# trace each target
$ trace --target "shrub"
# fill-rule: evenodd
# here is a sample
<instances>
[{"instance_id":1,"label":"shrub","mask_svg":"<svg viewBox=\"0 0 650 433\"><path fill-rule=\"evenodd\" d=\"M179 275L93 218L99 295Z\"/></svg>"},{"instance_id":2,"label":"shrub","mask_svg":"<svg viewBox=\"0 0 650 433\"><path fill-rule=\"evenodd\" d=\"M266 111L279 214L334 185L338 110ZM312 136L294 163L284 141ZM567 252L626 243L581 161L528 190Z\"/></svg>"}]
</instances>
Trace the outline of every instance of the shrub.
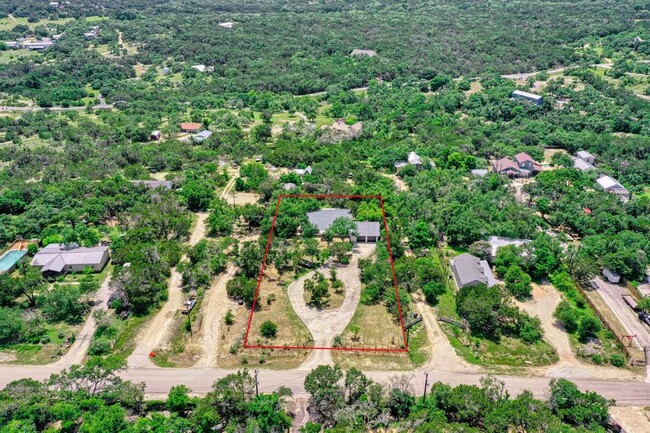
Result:
<instances>
[{"instance_id":1,"label":"shrub","mask_svg":"<svg viewBox=\"0 0 650 433\"><path fill-rule=\"evenodd\" d=\"M597 333L601 330L601 325L598 319L592 316L585 316L581 319L578 330L580 341L585 341L591 338L597 337Z\"/></svg>"},{"instance_id":2,"label":"shrub","mask_svg":"<svg viewBox=\"0 0 650 433\"><path fill-rule=\"evenodd\" d=\"M89 353L92 355L102 355L106 354L110 351L111 347L111 341L101 338L98 339L94 339L91 344L89 348Z\"/></svg>"},{"instance_id":3,"label":"shrub","mask_svg":"<svg viewBox=\"0 0 650 433\"><path fill-rule=\"evenodd\" d=\"M269 339L276 338L278 329L276 324L274 322L270 321L265 321L260 327L260 332L262 336Z\"/></svg>"},{"instance_id":4,"label":"shrub","mask_svg":"<svg viewBox=\"0 0 650 433\"><path fill-rule=\"evenodd\" d=\"M226 313L224 320L225 324L228 326L232 326L234 323L234 315L232 311L232 310L229 309Z\"/></svg>"},{"instance_id":5,"label":"shrub","mask_svg":"<svg viewBox=\"0 0 650 433\"><path fill-rule=\"evenodd\" d=\"M610 359L610 363L614 366L619 368L625 366L625 360L623 356L619 354L613 354Z\"/></svg>"},{"instance_id":6,"label":"shrub","mask_svg":"<svg viewBox=\"0 0 650 433\"><path fill-rule=\"evenodd\" d=\"M578 320L581 313L573 308L568 301L562 301L557 307L553 315L562 325L567 332L573 334L578 330Z\"/></svg>"}]
</instances>

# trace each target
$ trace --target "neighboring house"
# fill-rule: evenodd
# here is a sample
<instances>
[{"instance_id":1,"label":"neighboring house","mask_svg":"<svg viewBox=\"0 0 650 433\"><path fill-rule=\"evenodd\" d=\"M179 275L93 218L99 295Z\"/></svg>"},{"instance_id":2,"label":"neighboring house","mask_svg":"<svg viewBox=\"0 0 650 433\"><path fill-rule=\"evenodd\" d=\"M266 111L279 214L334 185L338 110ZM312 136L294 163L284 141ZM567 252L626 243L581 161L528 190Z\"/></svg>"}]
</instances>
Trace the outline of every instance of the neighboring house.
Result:
<instances>
[{"instance_id":1,"label":"neighboring house","mask_svg":"<svg viewBox=\"0 0 650 433\"><path fill-rule=\"evenodd\" d=\"M31 50L42 50L50 47L55 44L53 43L55 42L48 38L43 38L42 40L33 42L25 42L21 45L25 48Z\"/></svg>"},{"instance_id":2,"label":"neighboring house","mask_svg":"<svg viewBox=\"0 0 650 433\"><path fill-rule=\"evenodd\" d=\"M325 132L318 141L325 143L341 142L340 141L356 139L361 135L363 128L363 122L358 122L352 125L347 125L343 119L338 119L330 126L324 125L321 127Z\"/></svg>"},{"instance_id":3,"label":"neighboring house","mask_svg":"<svg viewBox=\"0 0 650 433\"><path fill-rule=\"evenodd\" d=\"M514 245L518 247L525 244L532 242L531 240L525 239L521 239L509 238L497 236L490 236L487 240L491 247L491 256L496 257L499 248L505 246L510 245Z\"/></svg>"},{"instance_id":4,"label":"neighboring house","mask_svg":"<svg viewBox=\"0 0 650 433\"><path fill-rule=\"evenodd\" d=\"M480 177L483 177L487 175L489 171L486 169L473 169L469 171L472 175Z\"/></svg>"},{"instance_id":5,"label":"neighboring house","mask_svg":"<svg viewBox=\"0 0 650 433\"><path fill-rule=\"evenodd\" d=\"M487 262L467 253L464 253L451 259L451 266L456 283L459 289L466 287L477 286L475 285L484 284L490 287L497 283Z\"/></svg>"},{"instance_id":6,"label":"neighboring house","mask_svg":"<svg viewBox=\"0 0 650 433\"><path fill-rule=\"evenodd\" d=\"M217 24L221 27L230 29L234 27L234 23L232 22L222 22Z\"/></svg>"},{"instance_id":7,"label":"neighboring house","mask_svg":"<svg viewBox=\"0 0 650 433\"><path fill-rule=\"evenodd\" d=\"M316 211L307 213L307 217L309 221L318 231L320 235L324 234L331 226L334 221L339 218L347 218L352 219L352 215L350 209L335 208L330 209L323 209ZM371 221L363 221L361 222L356 222L358 235L352 240L359 242L378 242L381 237L380 223Z\"/></svg>"},{"instance_id":8,"label":"neighboring house","mask_svg":"<svg viewBox=\"0 0 650 433\"><path fill-rule=\"evenodd\" d=\"M576 157L581 159L589 163L590 164L594 164L595 162L596 157L594 155L587 151L579 151L576 153Z\"/></svg>"},{"instance_id":9,"label":"neighboring house","mask_svg":"<svg viewBox=\"0 0 650 433\"><path fill-rule=\"evenodd\" d=\"M362 56L373 57L377 55L377 54L374 50L362 49L355 49L351 52L350 56Z\"/></svg>"},{"instance_id":10,"label":"neighboring house","mask_svg":"<svg viewBox=\"0 0 650 433\"><path fill-rule=\"evenodd\" d=\"M157 130L151 133L150 138L152 141L156 141L160 139L161 137L161 131Z\"/></svg>"},{"instance_id":11,"label":"neighboring house","mask_svg":"<svg viewBox=\"0 0 650 433\"><path fill-rule=\"evenodd\" d=\"M131 180L130 182L136 185L144 185L151 189L155 189L162 188L169 190L171 190L174 184L170 181L147 180Z\"/></svg>"},{"instance_id":12,"label":"neighboring house","mask_svg":"<svg viewBox=\"0 0 650 433\"><path fill-rule=\"evenodd\" d=\"M574 158L574 163L573 167L578 170L583 171L587 171L596 169L595 168L595 166L588 162L578 157Z\"/></svg>"},{"instance_id":13,"label":"neighboring house","mask_svg":"<svg viewBox=\"0 0 650 433\"><path fill-rule=\"evenodd\" d=\"M304 169L294 169L293 172L299 176L302 177L306 174L312 174L313 170L311 166L308 166Z\"/></svg>"},{"instance_id":14,"label":"neighboring house","mask_svg":"<svg viewBox=\"0 0 650 433\"><path fill-rule=\"evenodd\" d=\"M512 98L515 99L521 99L530 102L534 103L536 105L542 105L543 103L543 98L541 95L537 95L532 93L516 90L512 93Z\"/></svg>"},{"instance_id":15,"label":"neighboring house","mask_svg":"<svg viewBox=\"0 0 650 433\"><path fill-rule=\"evenodd\" d=\"M617 272L610 270L607 268L603 268L602 273L610 283L617 284L620 282L621 277Z\"/></svg>"},{"instance_id":16,"label":"neighboring house","mask_svg":"<svg viewBox=\"0 0 650 433\"><path fill-rule=\"evenodd\" d=\"M198 143L202 142L208 138L212 135L212 132L208 130L204 130L192 137L194 142Z\"/></svg>"},{"instance_id":17,"label":"neighboring house","mask_svg":"<svg viewBox=\"0 0 650 433\"><path fill-rule=\"evenodd\" d=\"M181 132L188 133L198 133L201 128L202 128L202 123L197 123L187 122L185 123L181 123Z\"/></svg>"},{"instance_id":18,"label":"neighboring house","mask_svg":"<svg viewBox=\"0 0 650 433\"><path fill-rule=\"evenodd\" d=\"M510 177L528 177L536 174L541 171L541 166L526 153L522 152L515 155L513 160L504 157L494 162L493 167L494 172L507 175Z\"/></svg>"},{"instance_id":19,"label":"neighboring house","mask_svg":"<svg viewBox=\"0 0 650 433\"><path fill-rule=\"evenodd\" d=\"M297 187L298 186L294 183L285 183L283 186L283 190L288 191L294 191Z\"/></svg>"},{"instance_id":20,"label":"neighboring house","mask_svg":"<svg viewBox=\"0 0 650 433\"><path fill-rule=\"evenodd\" d=\"M604 175L599 178L596 181L601 188L607 192L617 195L621 200L626 201L630 199L630 194L628 190L624 187L615 179L606 175Z\"/></svg>"},{"instance_id":21,"label":"neighboring house","mask_svg":"<svg viewBox=\"0 0 650 433\"><path fill-rule=\"evenodd\" d=\"M404 167L408 165L413 165L417 167L417 168L421 168L422 166L422 161L420 156L415 152L410 152L407 157L407 161L400 161L395 163L394 165L396 169L399 169Z\"/></svg>"},{"instance_id":22,"label":"neighboring house","mask_svg":"<svg viewBox=\"0 0 650 433\"><path fill-rule=\"evenodd\" d=\"M81 272L90 267L95 272L101 271L107 263L110 257L109 248L105 246L92 247L88 248L75 246L67 247L63 244L58 244L54 243L47 246L38 251L32 260L31 265L40 268L41 272L61 273L76 272Z\"/></svg>"}]
</instances>

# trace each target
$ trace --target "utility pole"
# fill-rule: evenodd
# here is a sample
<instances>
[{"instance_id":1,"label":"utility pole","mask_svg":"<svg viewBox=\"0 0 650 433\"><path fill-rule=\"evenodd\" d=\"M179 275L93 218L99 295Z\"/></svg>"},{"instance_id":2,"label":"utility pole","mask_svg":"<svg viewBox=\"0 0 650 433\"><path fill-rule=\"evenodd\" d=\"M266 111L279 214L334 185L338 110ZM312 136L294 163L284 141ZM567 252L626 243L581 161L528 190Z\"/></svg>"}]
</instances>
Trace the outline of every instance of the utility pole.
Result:
<instances>
[{"instance_id":1,"label":"utility pole","mask_svg":"<svg viewBox=\"0 0 650 433\"><path fill-rule=\"evenodd\" d=\"M254 370L255 376L255 381L256 397L259 396L259 389L258 387L259 383L258 378L258 374L259 370L257 369Z\"/></svg>"},{"instance_id":2,"label":"utility pole","mask_svg":"<svg viewBox=\"0 0 650 433\"><path fill-rule=\"evenodd\" d=\"M423 403L427 402L426 401L426 395L429 382L428 381L428 377L429 373L427 372L425 372L425 379L423 397Z\"/></svg>"}]
</instances>

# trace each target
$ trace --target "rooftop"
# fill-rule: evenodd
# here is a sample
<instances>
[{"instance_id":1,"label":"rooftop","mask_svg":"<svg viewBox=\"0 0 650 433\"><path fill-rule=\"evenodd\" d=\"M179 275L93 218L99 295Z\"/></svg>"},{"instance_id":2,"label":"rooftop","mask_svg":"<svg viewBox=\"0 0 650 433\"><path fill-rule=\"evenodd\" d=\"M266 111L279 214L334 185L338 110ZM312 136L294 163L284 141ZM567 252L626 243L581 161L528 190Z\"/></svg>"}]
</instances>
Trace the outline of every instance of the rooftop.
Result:
<instances>
[{"instance_id":1,"label":"rooftop","mask_svg":"<svg viewBox=\"0 0 650 433\"><path fill-rule=\"evenodd\" d=\"M519 96L531 99L538 100L542 98L542 96L527 92L518 90L513 91L513 96Z\"/></svg>"},{"instance_id":2,"label":"rooftop","mask_svg":"<svg viewBox=\"0 0 650 433\"><path fill-rule=\"evenodd\" d=\"M463 287L482 283L489 286L496 284L496 280L494 278L487 262L481 260L477 257L467 253L462 254L453 258L454 275L456 276L459 287Z\"/></svg>"},{"instance_id":3,"label":"rooftop","mask_svg":"<svg viewBox=\"0 0 650 433\"><path fill-rule=\"evenodd\" d=\"M584 171L595 169L595 167L591 164L583 159L579 158L575 158L574 161L574 165L573 167L579 170Z\"/></svg>"},{"instance_id":4,"label":"rooftop","mask_svg":"<svg viewBox=\"0 0 650 433\"><path fill-rule=\"evenodd\" d=\"M315 226L319 231L323 232L329 229L329 228L336 219L341 218L352 218L352 215L349 209L335 208L329 209L323 209L316 211L307 213L307 217L310 223Z\"/></svg>"},{"instance_id":5,"label":"rooftop","mask_svg":"<svg viewBox=\"0 0 650 433\"><path fill-rule=\"evenodd\" d=\"M357 225L358 235L361 237L373 237L380 238L380 223L375 221L364 221L362 222L358 222Z\"/></svg>"},{"instance_id":6,"label":"rooftop","mask_svg":"<svg viewBox=\"0 0 650 433\"><path fill-rule=\"evenodd\" d=\"M108 246L88 247L67 247L63 244L52 243L46 246L36 253L30 264L41 267L42 272L50 271L61 272L66 265L85 265L90 266L95 265L101 262L104 255L108 250Z\"/></svg>"}]
</instances>

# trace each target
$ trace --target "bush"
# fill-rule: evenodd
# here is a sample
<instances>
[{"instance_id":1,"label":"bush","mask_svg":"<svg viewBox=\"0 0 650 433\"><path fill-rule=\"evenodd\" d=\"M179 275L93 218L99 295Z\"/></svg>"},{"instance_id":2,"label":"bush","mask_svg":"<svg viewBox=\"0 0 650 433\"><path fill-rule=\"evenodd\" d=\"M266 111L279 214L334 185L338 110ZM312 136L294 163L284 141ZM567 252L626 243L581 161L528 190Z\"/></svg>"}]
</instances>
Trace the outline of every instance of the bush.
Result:
<instances>
[{"instance_id":1,"label":"bush","mask_svg":"<svg viewBox=\"0 0 650 433\"><path fill-rule=\"evenodd\" d=\"M429 281L422 287L422 291L424 295L427 302L428 303L433 305L437 304L438 297L442 295L446 292L446 287L443 283L435 281Z\"/></svg>"},{"instance_id":2,"label":"bush","mask_svg":"<svg viewBox=\"0 0 650 433\"><path fill-rule=\"evenodd\" d=\"M610 361L611 365L615 366L620 368L625 366L625 360L623 356L619 354L615 354L611 356Z\"/></svg>"},{"instance_id":3,"label":"bush","mask_svg":"<svg viewBox=\"0 0 650 433\"><path fill-rule=\"evenodd\" d=\"M584 342L591 338L596 338L598 333L601 329L601 325L599 320L592 316L585 316L581 319L578 330L580 340Z\"/></svg>"},{"instance_id":4,"label":"bush","mask_svg":"<svg viewBox=\"0 0 650 433\"><path fill-rule=\"evenodd\" d=\"M567 301L562 301L557 307L553 315L562 325L566 331L571 334L575 333L578 329L578 320L581 314L580 312L571 307L570 303Z\"/></svg>"},{"instance_id":5,"label":"bush","mask_svg":"<svg viewBox=\"0 0 650 433\"><path fill-rule=\"evenodd\" d=\"M226 314L224 320L225 324L228 326L232 326L234 323L234 315L232 311L232 310L229 309Z\"/></svg>"},{"instance_id":6,"label":"bush","mask_svg":"<svg viewBox=\"0 0 650 433\"><path fill-rule=\"evenodd\" d=\"M271 339L276 338L278 329L276 324L274 322L270 321L265 321L260 327L260 333L266 338L267 338Z\"/></svg>"},{"instance_id":7,"label":"bush","mask_svg":"<svg viewBox=\"0 0 650 433\"><path fill-rule=\"evenodd\" d=\"M91 344L89 348L89 353L92 355L104 355L110 352L111 346L111 341L101 338L97 339L94 339Z\"/></svg>"}]
</instances>

